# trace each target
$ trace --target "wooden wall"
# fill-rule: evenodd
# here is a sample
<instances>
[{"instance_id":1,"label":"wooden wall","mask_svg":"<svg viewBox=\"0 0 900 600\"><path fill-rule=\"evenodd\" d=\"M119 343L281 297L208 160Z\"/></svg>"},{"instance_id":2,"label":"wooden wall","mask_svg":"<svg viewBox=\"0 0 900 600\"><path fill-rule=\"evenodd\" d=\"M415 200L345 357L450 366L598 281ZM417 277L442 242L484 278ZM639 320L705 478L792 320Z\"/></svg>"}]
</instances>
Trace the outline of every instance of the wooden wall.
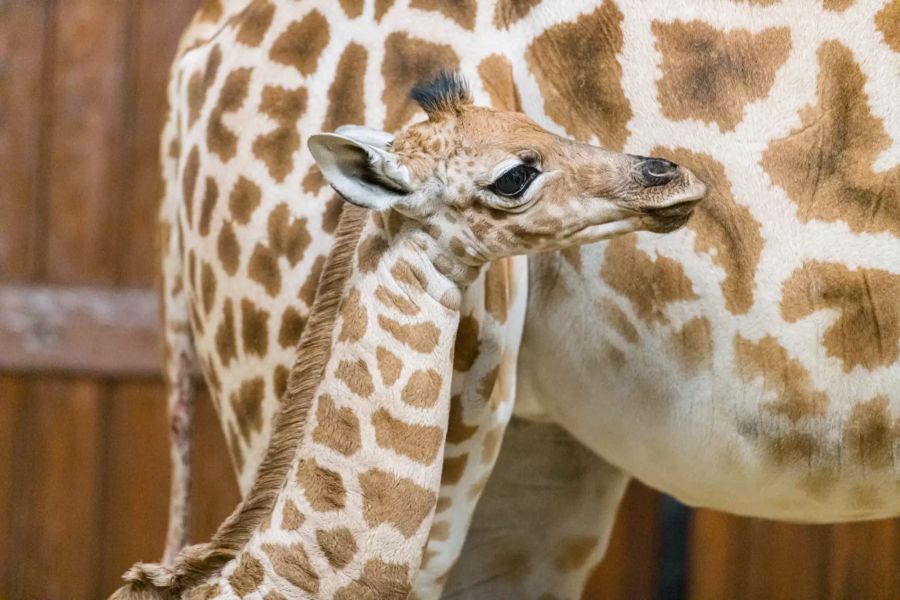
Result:
<instances>
[{"instance_id":1,"label":"wooden wall","mask_svg":"<svg viewBox=\"0 0 900 600\"><path fill-rule=\"evenodd\" d=\"M154 335L154 220L158 194L157 137L164 105L164 82L176 40L199 0L0 0L0 312L17 315L16 325L7 317L0 338L0 600L74 600L104 598L117 586L119 576L133 561L158 559L165 526L168 472L162 387L152 368L154 350L146 337ZM890 598L900 596L900 527L893 523L822 527L802 527L736 518L697 510L686 541L688 557L687 598ZM615 531L608 560L595 573L587 598L652 599L659 581L660 497L637 483L630 490ZM223 442L208 401L200 405L195 536L202 540L234 506L237 496Z\"/></svg>"}]
</instances>

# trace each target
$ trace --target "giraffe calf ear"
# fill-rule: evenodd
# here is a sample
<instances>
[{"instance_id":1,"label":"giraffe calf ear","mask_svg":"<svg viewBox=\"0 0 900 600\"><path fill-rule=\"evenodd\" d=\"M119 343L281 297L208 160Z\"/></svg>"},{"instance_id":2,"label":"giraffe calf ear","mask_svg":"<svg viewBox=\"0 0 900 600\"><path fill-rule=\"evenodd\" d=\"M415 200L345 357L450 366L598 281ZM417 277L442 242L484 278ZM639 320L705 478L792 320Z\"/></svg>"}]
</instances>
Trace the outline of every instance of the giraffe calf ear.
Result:
<instances>
[{"instance_id":1,"label":"giraffe calf ear","mask_svg":"<svg viewBox=\"0 0 900 600\"><path fill-rule=\"evenodd\" d=\"M362 207L375 210L384 210L407 198L408 194L412 191L407 170L401 165L394 154L387 150L389 140L382 145L378 145L378 138L366 128L359 129L366 129L367 135L353 136L323 133L311 136L307 142L311 153L329 184L349 202Z\"/></svg>"}]
</instances>

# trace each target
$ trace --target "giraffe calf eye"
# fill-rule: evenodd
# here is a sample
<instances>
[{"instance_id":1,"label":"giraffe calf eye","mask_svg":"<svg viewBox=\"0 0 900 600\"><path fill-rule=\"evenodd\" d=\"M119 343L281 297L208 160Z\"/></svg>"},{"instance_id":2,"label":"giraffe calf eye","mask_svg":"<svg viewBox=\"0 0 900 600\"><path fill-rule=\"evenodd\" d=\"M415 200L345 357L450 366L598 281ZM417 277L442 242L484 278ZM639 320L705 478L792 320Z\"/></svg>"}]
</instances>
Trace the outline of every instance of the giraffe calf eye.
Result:
<instances>
[{"instance_id":1,"label":"giraffe calf eye","mask_svg":"<svg viewBox=\"0 0 900 600\"><path fill-rule=\"evenodd\" d=\"M529 165L521 164L507 171L493 182L489 188L494 193L501 196L511 198L519 198L528 188L540 172L535 168Z\"/></svg>"}]
</instances>

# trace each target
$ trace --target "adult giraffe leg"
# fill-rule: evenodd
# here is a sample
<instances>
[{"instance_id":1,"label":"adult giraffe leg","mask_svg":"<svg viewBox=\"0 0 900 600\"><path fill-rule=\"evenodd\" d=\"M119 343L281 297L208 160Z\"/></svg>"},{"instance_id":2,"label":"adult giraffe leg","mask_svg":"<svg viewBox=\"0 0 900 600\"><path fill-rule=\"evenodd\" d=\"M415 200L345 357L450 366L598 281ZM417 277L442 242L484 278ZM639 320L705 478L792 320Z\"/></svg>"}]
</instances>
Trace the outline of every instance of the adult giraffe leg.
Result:
<instances>
[{"instance_id":1,"label":"adult giraffe leg","mask_svg":"<svg viewBox=\"0 0 900 600\"><path fill-rule=\"evenodd\" d=\"M630 477L594 454L555 424L530 422L514 418L507 429L502 448L493 473L476 510L462 554L445 589L444 598L456 600L499 598L580 598L592 569L605 553L618 507Z\"/></svg>"},{"instance_id":2,"label":"adult giraffe leg","mask_svg":"<svg viewBox=\"0 0 900 600\"><path fill-rule=\"evenodd\" d=\"M196 362L190 323L190 314L183 272L182 230L179 224L179 211L183 201L179 181L180 171L178 153L172 150L179 147L178 117L174 110L170 115L162 137L161 166L165 188L159 214L159 236L162 277L160 290L161 296L164 354L164 376L167 393L167 411L172 471L171 478L169 517L163 560L166 565L172 564L176 555L189 542L191 482L191 444Z\"/></svg>"}]
</instances>

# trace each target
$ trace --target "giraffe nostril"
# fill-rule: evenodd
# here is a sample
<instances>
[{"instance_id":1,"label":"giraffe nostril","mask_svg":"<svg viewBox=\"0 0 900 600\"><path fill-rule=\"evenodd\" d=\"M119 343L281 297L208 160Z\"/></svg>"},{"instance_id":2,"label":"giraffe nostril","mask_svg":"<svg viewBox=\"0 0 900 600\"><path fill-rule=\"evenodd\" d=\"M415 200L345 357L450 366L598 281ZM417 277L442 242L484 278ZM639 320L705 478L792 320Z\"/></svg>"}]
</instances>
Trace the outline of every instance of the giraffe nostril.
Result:
<instances>
[{"instance_id":1,"label":"giraffe nostril","mask_svg":"<svg viewBox=\"0 0 900 600\"><path fill-rule=\"evenodd\" d=\"M644 185L651 187L664 185L675 179L678 173L678 165L664 159L639 157L642 159L638 169Z\"/></svg>"}]
</instances>

